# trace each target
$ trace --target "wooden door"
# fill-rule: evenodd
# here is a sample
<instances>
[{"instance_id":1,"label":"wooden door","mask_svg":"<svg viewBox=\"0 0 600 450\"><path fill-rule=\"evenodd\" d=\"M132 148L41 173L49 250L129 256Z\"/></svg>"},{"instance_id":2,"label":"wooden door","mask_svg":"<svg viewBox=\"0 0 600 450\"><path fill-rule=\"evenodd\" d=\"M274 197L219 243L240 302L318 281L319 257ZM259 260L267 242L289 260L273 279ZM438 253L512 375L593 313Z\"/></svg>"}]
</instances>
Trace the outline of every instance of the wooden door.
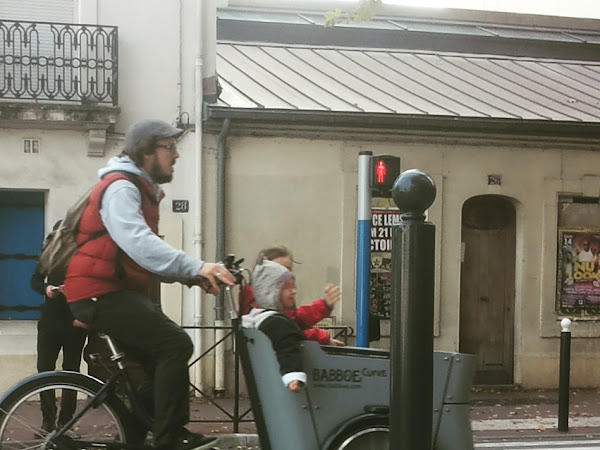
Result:
<instances>
[{"instance_id":1,"label":"wooden door","mask_svg":"<svg viewBox=\"0 0 600 450\"><path fill-rule=\"evenodd\" d=\"M509 384L513 382L514 306L515 253L516 241L516 216L514 206L505 197L486 195L472 198L464 203L462 215L462 249L460 309L460 352L478 355L478 363L474 384Z\"/></svg>"}]
</instances>

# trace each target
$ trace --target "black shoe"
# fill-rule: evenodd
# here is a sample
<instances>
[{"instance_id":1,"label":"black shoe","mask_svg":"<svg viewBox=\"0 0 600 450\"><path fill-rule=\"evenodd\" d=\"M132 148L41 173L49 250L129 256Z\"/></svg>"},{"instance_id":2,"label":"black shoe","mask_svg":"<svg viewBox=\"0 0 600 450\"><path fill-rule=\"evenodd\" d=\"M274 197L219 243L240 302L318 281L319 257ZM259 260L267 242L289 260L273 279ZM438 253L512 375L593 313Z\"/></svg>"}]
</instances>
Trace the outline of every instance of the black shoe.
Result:
<instances>
[{"instance_id":1,"label":"black shoe","mask_svg":"<svg viewBox=\"0 0 600 450\"><path fill-rule=\"evenodd\" d=\"M132 424L129 435L128 443L139 445L143 445L146 441L148 430L145 426L136 422L135 424Z\"/></svg>"},{"instance_id":2,"label":"black shoe","mask_svg":"<svg viewBox=\"0 0 600 450\"><path fill-rule=\"evenodd\" d=\"M77 439L81 438L81 436L74 432L75 427L67 430L64 434L66 436L72 439ZM68 421L61 421L60 419L57 423L56 428L57 431L62 429L65 426Z\"/></svg>"},{"instance_id":3,"label":"black shoe","mask_svg":"<svg viewBox=\"0 0 600 450\"><path fill-rule=\"evenodd\" d=\"M171 448L174 450L201 450L210 449L215 442L216 442L217 438L213 436L205 436L201 434L193 433L188 430L184 428L179 434L173 447Z\"/></svg>"},{"instance_id":4,"label":"black shoe","mask_svg":"<svg viewBox=\"0 0 600 450\"><path fill-rule=\"evenodd\" d=\"M43 439L48 435L54 431L55 431L56 427L53 421L46 421L44 420L40 428L40 430L34 432L34 437L37 439L41 438L42 439Z\"/></svg>"}]
</instances>

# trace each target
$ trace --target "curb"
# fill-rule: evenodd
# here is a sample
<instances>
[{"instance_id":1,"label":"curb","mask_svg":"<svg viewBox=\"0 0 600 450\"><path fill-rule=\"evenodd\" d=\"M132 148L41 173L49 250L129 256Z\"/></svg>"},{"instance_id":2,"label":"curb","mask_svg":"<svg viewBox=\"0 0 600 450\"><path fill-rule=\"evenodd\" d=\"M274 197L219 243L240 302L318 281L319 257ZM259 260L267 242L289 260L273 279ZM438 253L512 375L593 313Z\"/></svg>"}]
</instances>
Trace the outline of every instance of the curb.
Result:
<instances>
[{"instance_id":1,"label":"curb","mask_svg":"<svg viewBox=\"0 0 600 450\"><path fill-rule=\"evenodd\" d=\"M216 450L256 450L260 449L260 442L257 434L227 434L225 435L220 435L216 444L213 448Z\"/></svg>"},{"instance_id":2,"label":"curb","mask_svg":"<svg viewBox=\"0 0 600 450\"><path fill-rule=\"evenodd\" d=\"M479 443L509 441L527 442L532 441L540 442L542 434L516 434L512 433L507 435L504 434L500 435L474 435L474 442ZM586 441L590 439L600 439L600 433L596 432L592 433L586 433L582 432L572 433L553 432L543 434L544 437L552 437L553 440L558 441L562 441L577 440Z\"/></svg>"}]
</instances>

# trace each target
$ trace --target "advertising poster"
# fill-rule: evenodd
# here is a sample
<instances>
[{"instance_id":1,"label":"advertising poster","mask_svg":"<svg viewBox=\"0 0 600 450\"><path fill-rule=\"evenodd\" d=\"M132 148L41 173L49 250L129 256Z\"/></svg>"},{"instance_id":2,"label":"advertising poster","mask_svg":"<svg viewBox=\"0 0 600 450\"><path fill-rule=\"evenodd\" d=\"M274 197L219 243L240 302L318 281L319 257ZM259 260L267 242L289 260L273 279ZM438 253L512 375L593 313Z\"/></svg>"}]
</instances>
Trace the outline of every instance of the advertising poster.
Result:
<instances>
[{"instance_id":1,"label":"advertising poster","mask_svg":"<svg viewBox=\"0 0 600 450\"><path fill-rule=\"evenodd\" d=\"M370 311L381 318L386 319L390 319L391 307L390 301L391 297L391 257L392 235L392 225L400 220L400 212L396 209L372 209L371 230L371 258L370 281Z\"/></svg>"},{"instance_id":2,"label":"advertising poster","mask_svg":"<svg viewBox=\"0 0 600 450\"><path fill-rule=\"evenodd\" d=\"M559 229L559 246L557 284L557 310L561 313L584 315L600 315L600 269L598 256L600 247L600 230L580 229Z\"/></svg>"}]
</instances>

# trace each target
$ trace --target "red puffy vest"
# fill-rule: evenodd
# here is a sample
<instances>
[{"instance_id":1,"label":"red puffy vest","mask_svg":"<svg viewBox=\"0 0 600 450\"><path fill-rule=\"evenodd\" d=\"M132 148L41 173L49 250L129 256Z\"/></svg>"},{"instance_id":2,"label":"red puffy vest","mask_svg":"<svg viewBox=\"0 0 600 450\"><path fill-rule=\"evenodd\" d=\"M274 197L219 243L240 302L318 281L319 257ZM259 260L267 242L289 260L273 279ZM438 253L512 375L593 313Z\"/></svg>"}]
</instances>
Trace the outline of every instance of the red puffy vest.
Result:
<instances>
[{"instance_id":1,"label":"red puffy vest","mask_svg":"<svg viewBox=\"0 0 600 450\"><path fill-rule=\"evenodd\" d=\"M127 176L119 172L114 172L106 175L94 187L89 197L89 202L80 219L77 243L84 243L77 251L69 263L66 275L64 293L69 303L121 290L131 290L146 292L151 282L152 274L138 265L121 250L107 233L85 242L89 236L105 229L100 216L100 203L106 188L113 182L120 179L130 180ZM138 186L141 187L142 211L145 221L154 233L158 233L159 208L152 186L144 179L138 176Z\"/></svg>"}]
</instances>

